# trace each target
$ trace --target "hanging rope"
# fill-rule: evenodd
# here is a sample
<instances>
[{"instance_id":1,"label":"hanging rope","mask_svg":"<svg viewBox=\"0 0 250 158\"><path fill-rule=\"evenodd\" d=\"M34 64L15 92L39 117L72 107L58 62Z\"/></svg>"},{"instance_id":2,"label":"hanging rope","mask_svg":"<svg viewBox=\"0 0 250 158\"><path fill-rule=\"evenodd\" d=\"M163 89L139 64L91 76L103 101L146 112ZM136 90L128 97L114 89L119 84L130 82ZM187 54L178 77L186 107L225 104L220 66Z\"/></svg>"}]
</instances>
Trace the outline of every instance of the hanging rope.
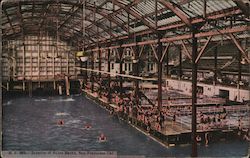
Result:
<instances>
[{"instance_id":1,"label":"hanging rope","mask_svg":"<svg viewBox=\"0 0 250 158\"><path fill-rule=\"evenodd\" d=\"M105 71L101 71L92 69L83 68L79 67L75 67L75 69L83 70L97 73L109 74L110 75L123 77L136 79L140 80L149 81L155 81L158 79L154 78L148 78L137 76L122 74L118 73L114 73Z\"/></svg>"}]
</instances>

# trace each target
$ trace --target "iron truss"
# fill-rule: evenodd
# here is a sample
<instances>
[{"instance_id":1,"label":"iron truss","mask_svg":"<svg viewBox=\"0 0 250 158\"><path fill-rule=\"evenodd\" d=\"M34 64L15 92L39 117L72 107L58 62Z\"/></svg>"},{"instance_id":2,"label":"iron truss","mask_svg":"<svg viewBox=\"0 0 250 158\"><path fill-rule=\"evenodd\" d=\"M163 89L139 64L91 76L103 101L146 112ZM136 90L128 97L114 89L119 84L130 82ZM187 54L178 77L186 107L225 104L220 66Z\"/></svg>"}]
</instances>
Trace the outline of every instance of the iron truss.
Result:
<instances>
[{"instance_id":1,"label":"iron truss","mask_svg":"<svg viewBox=\"0 0 250 158\"><path fill-rule=\"evenodd\" d=\"M242 0L224 0L220 1L214 0L202 0L200 1L190 0L107 0L22 0L3 0L2 14L3 36L3 40L14 39L24 34L38 35L46 31L52 36L58 31L61 40L70 41L75 45L93 50L98 47L108 45L117 45L126 44L130 46L135 45L132 39L135 37L141 37L140 44L152 44L157 42L157 34L163 34L161 42L174 42L191 39L191 29L193 25L199 28L198 37L204 40L210 40L210 37L229 33L228 38L244 38L248 37L249 25L249 2ZM211 39L216 41L216 38Z\"/></svg>"}]
</instances>

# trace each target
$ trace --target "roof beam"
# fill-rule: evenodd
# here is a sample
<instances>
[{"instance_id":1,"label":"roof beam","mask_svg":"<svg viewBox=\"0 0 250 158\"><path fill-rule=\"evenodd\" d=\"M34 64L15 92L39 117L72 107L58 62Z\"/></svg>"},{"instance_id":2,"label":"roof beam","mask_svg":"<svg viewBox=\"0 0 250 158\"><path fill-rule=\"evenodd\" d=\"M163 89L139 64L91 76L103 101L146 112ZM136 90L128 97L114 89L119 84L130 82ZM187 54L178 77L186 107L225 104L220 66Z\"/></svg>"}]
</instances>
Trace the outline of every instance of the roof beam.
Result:
<instances>
[{"instance_id":1,"label":"roof beam","mask_svg":"<svg viewBox=\"0 0 250 158\"><path fill-rule=\"evenodd\" d=\"M65 20L59 25L58 30L60 30L62 26L64 26L71 18L72 20L72 16L76 14L75 13L80 9L78 6L78 8L74 10L75 6L72 6L69 12L70 12L69 16L65 19L67 20Z\"/></svg>"},{"instance_id":2,"label":"roof beam","mask_svg":"<svg viewBox=\"0 0 250 158\"><path fill-rule=\"evenodd\" d=\"M158 62L159 60L158 56L156 50L156 49L153 44L150 44L152 50L155 57Z\"/></svg>"},{"instance_id":3,"label":"roof beam","mask_svg":"<svg viewBox=\"0 0 250 158\"><path fill-rule=\"evenodd\" d=\"M94 21L90 19L87 19L87 17L85 17L86 19L85 20L90 22L97 27L101 28L103 31L104 32L105 32L111 36L114 37L116 37L114 34L109 31L109 27L108 29L104 29L106 28L101 24ZM96 35L95 33L94 37Z\"/></svg>"},{"instance_id":4,"label":"roof beam","mask_svg":"<svg viewBox=\"0 0 250 158\"><path fill-rule=\"evenodd\" d=\"M235 2L237 6L241 9L245 16L246 15L248 17L249 17L250 11L249 6L248 6L241 0L233 0L234 2L234 4Z\"/></svg>"},{"instance_id":5,"label":"roof beam","mask_svg":"<svg viewBox=\"0 0 250 158\"><path fill-rule=\"evenodd\" d=\"M34 15L35 5L35 1L34 3L35 0L33 0L32 5L32 18Z\"/></svg>"},{"instance_id":6,"label":"roof beam","mask_svg":"<svg viewBox=\"0 0 250 158\"><path fill-rule=\"evenodd\" d=\"M46 18L47 20L47 17L46 17L49 11L49 9L51 5L49 4L48 4L44 6L43 9L44 11L42 19L39 24L39 30L40 30L45 21ZM46 6L46 10L45 8Z\"/></svg>"},{"instance_id":7,"label":"roof beam","mask_svg":"<svg viewBox=\"0 0 250 158\"><path fill-rule=\"evenodd\" d=\"M199 53L197 59L196 57L195 63L198 63L202 55L207 47L213 36L209 36L209 37L205 44Z\"/></svg>"},{"instance_id":8,"label":"roof beam","mask_svg":"<svg viewBox=\"0 0 250 158\"><path fill-rule=\"evenodd\" d=\"M74 39L76 36L83 37L82 32L75 29L72 29L72 27L67 27L69 26L65 27L66 28L69 30L73 30L74 32L73 31L73 36L69 37L72 39ZM89 34L86 32L85 31L86 35L90 38L90 37L94 37L93 36ZM95 41L91 39L92 42L96 42ZM91 32L90 30L89 32ZM75 32L77 33L74 33ZM79 36L80 35L82 36Z\"/></svg>"},{"instance_id":9,"label":"roof beam","mask_svg":"<svg viewBox=\"0 0 250 158\"><path fill-rule=\"evenodd\" d=\"M15 33L15 31L12 23L6 10L4 8L3 10L4 12L10 25L12 29L13 33Z\"/></svg>"},{"instance_id":10,"label":"roof beam","mask_svg":"<svg viewBox=\"0 0 250 158\"><path fill-rule=\"evenodd\" d=\"M142 21L144 25L145 25L151 29L152 30L156 30L155 25L143 18L141 18L143 17L134 11L129 7L123 4L117 0L113 0L113 3L123 9L128 13L138 19Z\"/></svg>"},{"instance_id":11,"label":"roof beam","mask_svg":"<svg viewBox=\"0 0 250 158\"><path fill-rule=\"evenodd\" d=\"M144 45L143 44L139 52L139 58L140 58L142 54L144 49Z\"/></svg>"},{"instance_id":12,"label":"roof beam","mask_svg":"<svg viewBox=\"0 0 250 158\"><path fill-rule=\"evenodd\" d=\"M159 2L174 13L188 26L191 27L191 25L192 25L190 20L186 14L180 9L172 3L168 1L164 0L158 0Z\"/></svg>"},{"instance_id":13,"label":"roof beam","mask_svg":"<svg viewBox=\"0 0 250 158\"><path fill-rule=\"evenodd\" d=\"M167 54L171 43L168 43L166 47L163 52L163 54L160 60L160 62L163 62L164 59L166 54Z\"/></svg>"},{"instance_id":14,"label":"roof beam","mask_svg":"<svg viewBox=\"0 0 250 158\"><path fill-rule=\"evenodd\" d=\"M122 8L120 8L116 10L113 10L113 12L109 14L108 15L108 16L113 17L117 14L121 12L122 10ZM141 0L134 0L133 2L127 5L127 7L131 7L139 3ZM126 26L127 22L124 23L120 24L119 23L118 27L121 27L124 31L128 32L126 31L129 30L129 25L127 29L126 27L122 28L121 26ZM99 22L99 21L102 22L105 18L105 17L96 21ZM108 28L111 30L112 30L117 27L117 26L113 26L113 27ZM108 3L106 2L111 2L112 4L113 0L107 0L104 2ZM97 9L101 7L103 4L104 6L104 3L100 5L97 7ZM131 20L133 21L137 20L135 19L136 20ZM126 28L126 30L123 29ZM90 25L89 27L91 27ZM143 17L144 19L144 16Z\"/></svg>"},{"instance_id":15,"label":"roof beam","mask_svg":"<svg viewBox=\"0 0 250 158\"><path fill-rule=\"evenodd\" d=\"M99 27L105 32L109 34L110 36L114 37L116 36L109 31L103 27L104 26L99 23L95 22L89 18L91 17L89 16L85 16L85 19L83 20L88 21L90 22L97 27ZM70 9L72 12L63 23L61 23L58 29L62 29L60 28L62 27L71 20L72 20L72 16L81 8L79 6L78 8L74 10L74 6ZM81 22L77 23L77 26L79 23ZM86 28L89 29L91 28Z\"/></svg>"},{"instance_id":16,"label":"roof beam","mask_svg":"<svg viewBox=\"0 0 250 158\"><path fill-rule=\"evenodd\" d=\"M240 51L241 53L247 61L249 64L250 62L249 56L248 58L246 51L245 53L245 51L242 47L241 44L240 44L232 33L229 34L229 35L231 39Z\"/></svg>"},{"instance_id":17,"label":"roof beam","mask_svg":"<svg viewBox=\"0 0 250 158\"><path fill-rule=\"evenodd\" d=\"M184 50L184 54L190 59L192 59L191 55L189 54L191 54L188 50L183 40L181 40L181 45L183 46Z\"/></svg>"},{"instance_id":18,"label":"roof beam","mask_svg":"<svg viewBox=\"0 0 250 158\"><path fill-rule=\"evenodd\" d=\"M128 29L123 25L119 23L115 20L114 19L113 17L108 14L104 13L104 12L97 8L97 9L93 7L89 6L86 5L86 9L90 10L94 12L96 9L96 13L100 14L102 16L108 20L114 23L125 31ZM85 28L87 29L90 27Z\"/></svg>"},{"instance_id":19,"label":"roof beam","mask_svg":"<svg viewBox=\"0 0 250 158\"><path fill-rule=\"evenodd\" d=\"M75 15L77 11L80 11L78 10L83 8L81 8L84 2L85 4L85 8L86 6L86 4L84 0L83 3L81 3L80 7L78 4L78 7L75 11L74 9L76 5L72 5L74 6L70 9L71 13L70 14L65 21L64 20L62 24L60 24L59 29L68 22L69 22L69 20L73 18L71 17ZM105 6L105 4L107 1L107 0L98 6L97 7L97 8L101 8L104 4ZM89 17L91 13L86 16L87 17Z\"/></svg>"},{"instance_id":20,"label":"roof beam","mask_svg":"<svg viewBox=\"0 0 250 158\"><path fill-rule=\"evenodd\" d=\"M21 3L19 2L17 7L18 7L17 11L17 15L19 18L20 23L20 27L23 33L24 28L23 19L21 11Z\"/></svg>"},{"instance_id":21,"label":"roof beam","mask_svg":"<svg viewBox=\"0 0 250 158\"><path fill-rule=\"evenodd\" d=\"M228 10L224 10L224 12L219 12L208 15L207 15L206 19L211 20L216 20L225 17L241 14L243 12L239 9L232 8ZM183 23L176 23L178 24L173 24L161 26L158 30L170 30L172 29L184 27L187 24ZM153 31L148 29L140 32L136 32L135 35L136 36L141 36L147 34L153 33ZM206 20L203 18L196 18L198 19L191 20L191 24L196 24L204 22ZM117 38L118 39L120 40L129 38L128 35L124 35ZM102 42L106 42L108 41L104 41ZM91 45L88 46L91 47ZM92 45L93 47L93 44Z\"/></svg>"},{"instance_id":22,"label":"roof beam","mask_svg":"<svg viewBox=\"0 0 250 158\"><path fill-rule=\"evenodd\" d=\"M85 16L86 19L85 20L90 22L94 25L101 28L101 29L106 30L108 31L104 31L113 37L115 37L115 35L110 32L102 26L103 25L98 24L92 20L91 20L86 17ZM80 25L81 21L77 21L79 22L72 24L76 26L79 25ZM98 34L95 34L95 31L93 35L90 36L94 37ZM91 28L89 28L87 32L86 30L85 33L88 32L90 32ZM91 40L94 44L96 42L92 40ZM73 27L68 28L70 27L68 27L66 28L72 29ZM73 36L70 38L74 38L76 36ZM66 27L65 25L64 27Z\"/></svg>"},{"instance_id":23,"label":"roof beam","mask_svg":"<svg viewBox=\"0 0 250 158\"><path fill-rule=\"evenodd\" d=\"M74 36L73 37L77 36L82 37L80 38L86 38L90 40L91 42L95 42L87 33L87 37L86 35L83 37L84 36L80 33L74 33ZM72 38L72 37L70 37L71 40ZM73 40L74 40L75 39L73 39Z\"/></svg>"},{"instance_id":24,"label":"roof beam","mask_svg":"<svg viewBox=\"0 0 250 158\"><path fill-rule=\"evenodd\" d=\"M213 36L216 36L226 34L241 32L245 31L250 30L250 26L240 26L238 27L232 28L228 28L224 29L217 31L219 30L214 30L206 32L202 32L195 34L195 37L198 38ZM192 38L192 36L190 32L189 34L179 35L172 37L161 38L163 39L159 40L164 43L168 43L173 42L190 39ZM157 40L146 40L148 41L137 42L126 44L109 47L110 48L127 47L138 45L146 45L155 44L159 41ZM92 49L88 49L94 51L96 48Z\"/></svg>"},{"instance_id":25,"label":"roof beam","mask_svg":"<svg viewBox=\"0 0 250 158\"><path fill-rule=\"evenodd\" d=\"M71 27L66 26L63 28L66 28L66 31L64 30L62 28L62 32L67 31L68 32L71 34L68 36L64 36L66 37L68 37L64 39L71 39L77 41L75 40L76 38L74 37L78 37L83 38L83 36L81 32ZM95 42L88 33L86 33L85 38L86 38L92 42Z\"/></svg>"},{"instance_id":26,"label":"roof beam","mask_svg":"<svg viewBox=\"0 0 250 158\"><path fill-rule=\"evenodd\" d=\"M117 12L122 10L120 9L116 10L115 9L112 13L108 14L104 13L110 17L114 16L115 15L119 13ZM103 3L100 5L96 7L97 13L99 14L98 10L103 10L99 7L101 7L106 3L109 1L112 1L110 0L106 0L105 3ZM126 26L121 24L118 25L118 21L116 24L114 21L110 21L114 23L119 27L120 27L125 31L128 29L126 27L122 27L122 26ZM95 22L101 22L106 19L108 19L104 17L100 19ZM89 25L88 28L91 28L93 26ZM92 10L93 12L93 9Z\"/></svg>"}]
</instances>

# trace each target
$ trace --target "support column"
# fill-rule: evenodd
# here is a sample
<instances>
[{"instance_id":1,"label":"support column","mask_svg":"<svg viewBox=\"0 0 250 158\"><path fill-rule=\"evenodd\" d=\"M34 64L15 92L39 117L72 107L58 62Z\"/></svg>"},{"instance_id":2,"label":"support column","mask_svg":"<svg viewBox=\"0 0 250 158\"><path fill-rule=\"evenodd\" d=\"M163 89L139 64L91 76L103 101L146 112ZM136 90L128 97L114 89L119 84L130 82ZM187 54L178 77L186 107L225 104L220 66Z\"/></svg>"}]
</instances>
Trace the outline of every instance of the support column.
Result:
<instances>
[{"instance_id":1,"label":"support column","mask_svg":"<svg viewBox=\"0 0 250 158\"><path fill-rule=\"evenodd\" d=\"M160 60L162 56L162 42L160 42L161 37L162 39L162 34L160 33L158 33L157 51L158 59L160 59L156 62L158 62L158 107L159 111L161 110L162 106L162 61Z\"/></svg>"},{"instance_id":2,"label":"support column","mask_svg":"<svg viewBox=\"0 0 250 158\"><path fill-rule=\"evenodd\" d=\"M242 71L241 58L242 56L240 52L238 54L238 84L240 84L241 79L242 75Z\"/></svg>"},{"instance_id":3,"label":"support column","mask_svg":"<svg viewBox=\"0 0 250 158\"><path fill-rule=\"evenodd\" d=\"M53 84L53 89L56 90L56 81L54 79Z\"/></svg>"},{"instance_id":4,"label":"support column","mask_svg":"<svg viewBox=\"0 0 250 158\"><path fill-rule=\"evenodd\" d=\"M182 54L181 47L178 46L179 54L179 80L181 80L182 76Z\"/></svg>"},{"instance_id":5,"label":"support column","mask_svg":"<svg viewBox=\"0 0 250 158\"><path fill-rule=\"evenodd\" d=\"M94 90L94 73L92 70L91 75L91 91L93 94ZM91 69L94 70L94 53L92 50L91 55Z\"/></svg>"},{"instance_id":6,"label":"support column","mask_svg":"<svg viewBox=\"0 0 250 158\"><path fill-rule=\"evenodd\" d=\"M108 75L108 103L111 103L111 89L110 85L111 81L111 77L109 73ZM111 65L110 58L110 49L108 49L108 60L107 58L108 62L108 71L110 74L110 66L111 68L110 63Z\"/></svg>"},{"instance_id":7,"label":"support column","mask_svg":"<svg viewBox=\"0 0 250 158\"><path fill-rule=\"evenodd\" d=\"M10 89L9 83L10 84L11 83L7 82L6 85L6 90L9 91Z\"/></svg>"},{"instance_id":8,"label":"support column","mask_svg":"<svg viewBox=\"0 0 250 158\"><path fill-rule=\"evenodd\" d=\"M197 33L197 29L194 25L192 28L192 134L191 138L192 142L192 152L191 156L193 157L197 157L197 148L196 133L197 127L196 128L197 121L196 116L196 112L197 94L197 63L195 61L197 57L197 38L195 36L196 31Z\"/></svg>"},{"instance_id":9,"label":"support column","mask_svg":"<svg viewBox=\"0 0 250 158\"><path fill-rule=\"evenodd\" d=\"M85 90L88 83L88 71L84 71L84 77L85 81L84 86L84 88ZM86 61L84 65L86 66L84 66L87 70L88 68L88 61ZM83 67L83 64L82 65ZM81 74L82 74L82 73L81 72Z\"/></svg>"},{"instance_id":10,"label":"support column","mask_svg":"<svg viewBox=\"0 0 250 158\"><path fill-rule=\"evenodd\" d=\"M166 73L168 79L169 73L169 52L167 52L166 57ZM168 51L169 51L169 50L168 49Z\"/></svg>"},{"instance_id":11,"label":"support column","mask_svg":"<svg viewBox=\"0 0 250 158\"><path fill-rule=\"evenodd\" d=\"M53 84L54 90L56 90L56 86L55 77L55 49L56 48L52 47L53 51L53 58L52 59L53 65L52 69L53 67Z\"/></svg>"},{"instance_id":12,"label":"support column","mask_svg":"<svg viewBox=\"0 0 250 158\"><path fill-rule=\"evenodd\" d=\"M132 73L136 76L139 76L139 60L140 62L139 53L139 47L140 46L136 45L134 53L135 53L134 56L135 57L133 63L133 67L134 73ZM135 97L136 107L138 107L139 103L139 80L135 79L134 81L135 85ZM136 38L136 43L140 41L138 40L140 39Z\"/></svg>"},{"instance_id":13,"label":"support column","mask_svg":"<svg viewBox=\"0 0 250 158\"><path fill-rule=\"evenodd\" d=\"M218 54L217 45L214 49L214 78L213 85L215 86L217 83L217 58Z\"/></svg>"},{"instance_id":14,"label":"support column","mask_svg":"<svg viewBox=\"0 0 250 158\"><path fill-rule=\"evenodd\" d=\"M22 88L24 92L25 90L25 82L23 81L22 84Z\"/></svg>"},{"instance_id":15,"label":"support column","mask_svg":"<svg viewBox=\"0 0 250 158\"><path fill-rule=\"evenodd\" d=\"M32 93L33 89L32 84L32 80L30 80L29 83L29 97L32 97Z\"/></svg>"},{"instance_id":16,"label":"support column","mask_svg":"<svg viewBox=\"0 0 250 158\"><path fill-rule=\"evenodd\" d=\"M30 53L30 80L34 79L33 78L33 55L32 54L34 53Z\"/></svg>"},{"instance_id":17,"label":"support column","mask_svg":"<svg viewBox=\"0 0 250 158\"><path fill-rule=\"evenodd\" d=\"M59 95L62 95L62 87L61 83L58 87L58 91Z\"/></svg>"},{"instance_id":18,"label":"support column","mask_svg":"<svg viewBox=\"0 0 250 158\"><path fill-rule=\"evenodd\" d=\"M2 68L2 20L0 20L0 75L1 73L0 78L0 113L1 117L3 113L2 106L2 73L3 75L2 71L3 73ZM0 2L0 17L2 17L2 4L4 4ZM0 128L2 131L2 119L0 119ZM2 148L2 141L0 141L0 145Z\"/></svg>"},{"instance_id":19,"label":"support column","mask_svg":"<svg viewBox=\"0 0 250 158\"><path fill-rule=\"evenodd\" d=\"M65 82L66 94L68 97L70 94L70 81L68 76L66 74L65 78Z\"/></svg>"},{"instance_id":20,"label":"support column","mask_svg":"<svg viewBox=\"0 0 250 158\"><path fill-rule=\"evenodd\" d=\"M40 40L41 36L40 38L41 34L41 32L39 29L38 43L38 87L40 88L41 87L40 76L40 68L41 70L40 65Z\"/></svg>"},{"instance_id":21,"label":"support column","mask_svg":"<svg viewBox=\"0 0 250 158\"><path fill-rule=\"evenodd\" d=\"M83 64L84 64L80 59L80 67L83 68ZM80 69L80 74L83 75L84 74L84 70ZM79 48L78 49L79 51Z\"/></svg>"},{"instance_id":22,"label":"support column","mask_svg":"<svg viewBox=\"0 0 250 158\"><path fill-rule=\"evenodd\" d=\"M23 62L22 61L23 66L22 70L23 82L23 91L25 91L25 66L26 68L25 59L26 61L25 56L26 52L25 54L26 50L25 52L25 39L23 34L22 32L23 46L23 52L22 56L23 54L22 58Z\"/></svg>"},{"instance_id":23,"label":"support column","mask_svg":"<svg viewBox=\"0 0 250 158\"><path fill-rule=\"evenodd\" d=\"M242 56L240 50L238 53L238 79L237 83L238 97L237 97L239 101L240 99L240 88L241 88L240 84L242 76L242 71L241 58Z\"/></svg>"},{"instance_id":24,"label":"support column","mask_svg":"<svg viewBox=\"0 0 250 158\"><path fill-rule=\"evenodd\" d=\"M122 63L123 65L123 49L121 46L119 49L119 60L120 72L118 73L122 74L123 72L122 65L123 67ZM123 79L124 78L120 77L120 88L119 92L120 90L120 96L122 94L123 88Z\"/></svg>"},{"instance_id":25,"label":"support column","mask_svg":"<svg viewBox=\"0 0 250 158\"><path fill-rule=\"evenodd\" d=\"M102 85L102 79L101 72L99 72L98 76L99 80L99 93L98 91L99 97L101 97ZM101 71L101 66L102 61L101 57L102 59L101 55L101 51L99 46L98 49L98 54L99 60L98 67L99 71Z\"/></svg>"},{"instance_id":26,"label":"support column","mask_svg":"<svg viewBox=\"0 0 250 158\"><path fill-rule=\"evenodd\" d=\"M45 70L46 74L45 72L46 76L46 79L50 78L48 76L48 62L47 58L48 56L48 52L46 50L45 54L46 53L45 57L46 55L45 63L46 67L45 65ZM49 36L47 31L46 35L45 40L48 41L49 40ZM47 45L47 42L46 42L45 41L46 45ZM42 47L43 49L43 46ZM42 51L43 53L43 50Z\"/></svg>"}]
</instances>

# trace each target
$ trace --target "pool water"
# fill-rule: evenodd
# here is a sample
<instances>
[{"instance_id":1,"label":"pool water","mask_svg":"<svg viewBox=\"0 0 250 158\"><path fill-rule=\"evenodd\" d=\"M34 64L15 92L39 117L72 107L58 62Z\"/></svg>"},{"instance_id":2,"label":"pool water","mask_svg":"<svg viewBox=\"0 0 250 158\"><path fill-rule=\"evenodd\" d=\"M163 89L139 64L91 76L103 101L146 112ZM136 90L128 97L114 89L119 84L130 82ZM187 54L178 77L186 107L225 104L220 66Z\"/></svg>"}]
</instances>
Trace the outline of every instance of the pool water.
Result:
<instances>
[{"instance_id":1,"label":"pool water","mask_svg":"<svg viewBox=\"0 0 250 158\"><path fill-rule=\"evenodd\" d=\"M4 100L3 107L3 150L7 150L50 151L117 151L117 155L143 155L149 157L185 157L190 156L191 150L191 145L178 146L166 148L135 129L121 120L120 122L117 118L110 116L108 112L92 101L83 96L77 96L64 97L60 96L48 97L35 97L31 98L27 97L20 97L20 98ZM247 156L249 146L248 142L237 140L232 140L210 144L207 148L203 145L198 146L198 155L201 156L226 157L230 156L237 157ZM107 142L99 142L98 138L102 132L107 138ZM64 125L62 126L57 124L58 120L64 120ZM84 129L86 124L89 124L93 127L89 129Z\"/></svg>"}]
</instances>

